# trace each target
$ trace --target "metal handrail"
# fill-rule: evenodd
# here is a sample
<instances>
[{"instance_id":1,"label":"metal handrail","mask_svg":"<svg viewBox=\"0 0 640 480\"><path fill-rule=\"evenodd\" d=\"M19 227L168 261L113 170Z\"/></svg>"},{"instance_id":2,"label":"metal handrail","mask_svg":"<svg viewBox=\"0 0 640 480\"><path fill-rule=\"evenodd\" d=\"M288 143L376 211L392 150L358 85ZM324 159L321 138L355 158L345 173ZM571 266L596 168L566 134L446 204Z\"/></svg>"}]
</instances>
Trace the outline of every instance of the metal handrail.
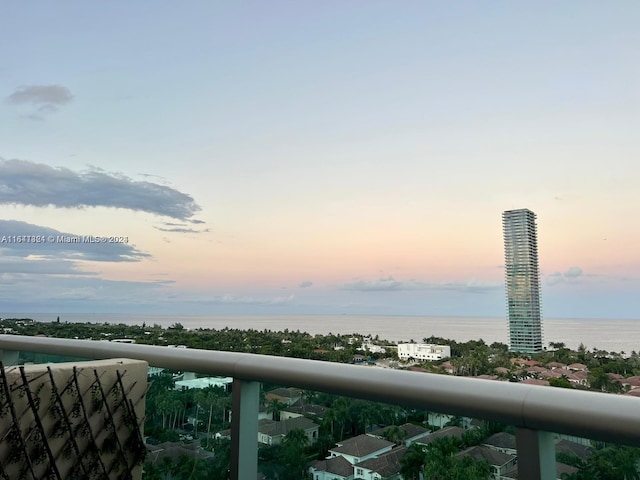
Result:
<instances>
[{"instance_id":1,"label":"metal handrail","mask_svg":"<svg viewBox=\"0 0 640 480\"><path fill-rule=\"evenodd\" d=\"M627 396L442 375L394 370L284 357L194 349L183 349L134 344L10 335L0 335L0 350L23 351L97 359L120 357L144 360L151 365L170 369L228 376L245 381L264 382L332 393L451 414L499 422L527 429L553 432L630 445L640 445L640 399Z\"/></svg>"}]
</instances>

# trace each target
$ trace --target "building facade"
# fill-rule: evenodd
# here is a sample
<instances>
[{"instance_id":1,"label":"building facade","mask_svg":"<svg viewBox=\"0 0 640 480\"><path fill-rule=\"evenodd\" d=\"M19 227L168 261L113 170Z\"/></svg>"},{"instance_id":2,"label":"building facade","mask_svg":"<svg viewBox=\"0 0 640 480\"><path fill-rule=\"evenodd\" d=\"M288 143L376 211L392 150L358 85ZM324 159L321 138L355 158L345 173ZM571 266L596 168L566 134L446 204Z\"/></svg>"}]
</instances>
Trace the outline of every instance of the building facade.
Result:
<instances>
[{"instance_id":1,"label":"building facade","mask_svg":"<svg viewBox=\"0 0 640 480\"><path fill-rule=\"evenodd\" d=\"M398 356L400 360L407 360L411 359L418 360L425 360L438 361L451 356L451 351L449 345L440 345L416 343L398 343Z\"/></svg>"},{"instance_id":2,"label":"building facade","mask_svg":"<svg viewBox=\"0 0 640 480\"><path fill-rule=\"evenodd\" d=\"M542 327L540 303L540 290L536 222L536 214L527 209L503 211L502 217L505 251L505 272L507 303L509 322L510 349L517 352L532 353L541 351L543 347L542 338Z\"/></svg>"}]
</instances>

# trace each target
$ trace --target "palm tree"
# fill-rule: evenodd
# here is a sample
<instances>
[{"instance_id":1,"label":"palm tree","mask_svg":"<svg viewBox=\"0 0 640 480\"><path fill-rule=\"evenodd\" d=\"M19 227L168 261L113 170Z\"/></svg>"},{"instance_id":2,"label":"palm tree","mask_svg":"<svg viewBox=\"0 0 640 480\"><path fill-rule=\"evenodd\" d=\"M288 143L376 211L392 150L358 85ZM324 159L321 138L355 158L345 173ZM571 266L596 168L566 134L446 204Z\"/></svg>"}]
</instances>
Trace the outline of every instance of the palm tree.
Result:
<instances>
[{"instance_id":1,"label":"palm tree","mask_svg":"<svg viewBox=\"0 0 640 480\"><path fill-rule=\"evenodd\" d=\"M401 467L400 472L404 480L419 480L426 461L426 452L425 448L418 444L413 443L407 450L401 461Z\"/></svg>"},{"instance_id":2,"label":"palm tree","mask_svg":"<svg viewBox=\"0 0 640 480\"><path fill-rule=\"evenodd\" d=\"M284 480L297 480L304 478L308 463L304 451L305 447L309 444L309 440L304 430L300 429L292 429L285 436L280 454L280 462L285 468L281 477Z\"/></svg>"},{"instance_id":3,"label":"palm tree","mask_svg":"<svg viewBox=\"0 0 640 480\"><path fill-rule=\"evenodd\" d=\"M267 405L267 413L272 413L272 420L280 420L280 413L287 405L276 398L272 398Z\"/></svg>"},{"instance_id":4,"label":"palm tree","mask_svg":"<svg viewBox=\"0 0 640 480\"><path fill-rule=\"evenodd\" d=\"M385 430L382 435L387 441L393 442L397 445L402 445L408 433L404 430L401 430L398 426L394 425Z\"/></svg>"}]
</instances>

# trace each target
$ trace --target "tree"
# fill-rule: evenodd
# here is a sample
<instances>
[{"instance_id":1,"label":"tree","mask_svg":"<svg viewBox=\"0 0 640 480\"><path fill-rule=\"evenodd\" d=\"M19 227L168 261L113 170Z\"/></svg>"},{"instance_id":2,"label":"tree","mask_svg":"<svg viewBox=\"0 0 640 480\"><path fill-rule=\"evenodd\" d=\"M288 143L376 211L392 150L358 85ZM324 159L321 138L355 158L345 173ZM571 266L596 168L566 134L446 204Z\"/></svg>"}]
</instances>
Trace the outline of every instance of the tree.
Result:
<instances>
[{"instance_id":1,"label":"tree","mask_svg":"<svg viewBox=\"0 0 640 480\"><path fill-rule=\"evenodd\" d=\"M177 478L181 480L210 480L210 470L206 461L206 460L190 457L186 455L181 455L177 462L176 469Z\"/></svg>"},{"instance_id":2,"label":"tree","mask_svg":"<svg viewBox=\"0 0 640 480\"><path fill-rule=\"evenodd\" d=\"M292 429L285 436L279 456L279 462L284 468L280 476L281 480L299 480L305 477L305 472L308 465L307 459L304 454L305 447L309 444L309 440L304 430L300 429Z\"/></svg>"},{"instance_id":3,"label":"tree","mask_svg":"<svg viewBox=\"0 0 640 480\"><path fill-rule=\"evenodd\" d=\"M550 385L555 387L566 388L574 388L570 381L565 377L567 376L563 376L559 378L551 378L548 380Z\"/></svg>"},{"instance_id":4,"label":"tree","mask_svg":"<svg viewBox=\"0 0 640 480\"><path fill-rule=\"evenodd\" d=\"M426 462L426 448L418 444L414 443L407 450L401 461L401 467L400 472L404 480L418 480Z\"/></svg>"},{"instance_id":5,"label":"tree","mask_svg":"<svg viewBox=\"0 0 640 480\"><path fill-rule=\"evenodd\" d=\"M391 442L393 442L397 445L403 445L404 441L407 436L407 431L400 429L397 425L393 425L389 427L383 432L382 437Z\"/></svg>"},{"instance_id":6,"label":"tree","mask_svg":"<svg viewBox=\"0 0 640 480\"><path fill-rule=\"evenodd\" d=\"M280 413L287 405L279 400L274 398L268 402L267 407L267 413L271 413L273 420L280 421Z\"/></svg>"},{"instance_id":7,"label":"tree","mask_svg":"<svg viewBox=\"0 0 640 480\"><path fill-rule=\"evenodd\" d=\"M638 471L638 461L640 461L640 449L621 445L602 445L586 460L586 467L581 472L586 479L590 476L599 480L640 480L640 474Z\"/></svg>"}]
</instances>

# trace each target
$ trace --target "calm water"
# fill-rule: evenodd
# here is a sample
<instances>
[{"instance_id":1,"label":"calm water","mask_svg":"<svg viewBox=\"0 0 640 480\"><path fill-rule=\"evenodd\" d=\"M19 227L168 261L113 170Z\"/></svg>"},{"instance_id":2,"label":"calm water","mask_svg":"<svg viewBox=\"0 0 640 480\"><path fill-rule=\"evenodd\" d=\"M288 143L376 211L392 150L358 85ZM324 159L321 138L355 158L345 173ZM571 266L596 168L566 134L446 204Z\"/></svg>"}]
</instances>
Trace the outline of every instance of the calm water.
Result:
<instances>
[{"instance_id":1,"label":"calm water","mask_svg":"<svg viewBox=\"0 0 640 480\"><path fill-rule=\"evenodd\" d=\"M369 334L395 342L412 340L419 341L432 335L462 341L483 338L488 344L496 341L508 343L507 322L504 318L459 317L377 316L325 315L246 315L142 315L112 314L60 314L62 322L123 323L129 325L140 325L144 322L148 325L158 324L165 327L177 322L190 329L202 328L221 329L225 327L243 329L295 330L306 331L312 334L349 334L354 333ZM574 350L582 342L589 350L596 348L608 351L625 352L640 351L640 319L543 319L545 346L551 341L562 342ZM55 321L57 314L29 313L0 313L0 317L10 317L31 318L38 321Z\"/></svg>"}]
</instances>

